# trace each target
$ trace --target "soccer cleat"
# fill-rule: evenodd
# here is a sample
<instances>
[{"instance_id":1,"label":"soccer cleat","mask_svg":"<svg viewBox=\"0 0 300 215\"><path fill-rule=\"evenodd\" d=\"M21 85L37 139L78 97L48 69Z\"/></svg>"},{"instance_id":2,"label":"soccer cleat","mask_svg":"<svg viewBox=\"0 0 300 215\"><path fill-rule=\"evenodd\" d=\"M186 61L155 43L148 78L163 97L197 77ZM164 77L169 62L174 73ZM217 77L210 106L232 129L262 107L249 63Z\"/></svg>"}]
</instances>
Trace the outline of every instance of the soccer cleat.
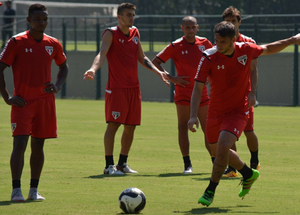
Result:
<instances>
[{"instance_id":1,"label":"soccer cleat","mask_svg":"<svg viewBox=\"0 0 300 215\"><path fill-rule=\"evenodd\" d=\"M186 168L183 172L183 174L192 174L193 170L192 172L192 166L190 166Z\"/></svg>"},{"instance_id":2,"label":"soccer cleat","mask_svg":"<svg viewBox=\"0 0 300 215\"><path fill-rule=\"evenodd\" d=\"M38 188L30 188L28 196L28 198L26 199L31 200L44 200L46 199L42 196L40 194L37 189Z\"/></svg>"},{"instance_id":3,"label":"soccer cleat","mask_svg":"<svg viewBox=\"0 0 300 215\"><path fill-rule=\"evenodd\" d=\"M258 170L252 169L253 175L248 179L244 180L242 179L240 184L242 184L242 187L239 193L239 197L242 197L242 199L244 198L246 194L248 194L254 182L258 179L260 174Z\"/></svg>"},{"instance_id":4,"label":"soccer cleat","mask_svg":"<svg viewBox=\"0 0 300 215\"><path fill-rule=\"evenodd\" d=\"M106 167L104 170L104 174L115 175L123 175L125 174L121 171L117 169L115 165L109 165L107 169Z\"/></svg>"},{"instance_id":5,"label":"soccer cleat","mask_svg":"<svg viewBox=\"0 0 300 215\"><path fill-rule=\"evenodd\" d=\"M24 201L25 200L22 194L21 188L14 188L12 191L11 197L11 201L20 202Z\"/></svg>"},{"instance_id":6,"label":"soccer cleat","mask_svg":"<svg viewBox=\"0 0 300 215\"><path fill-rule=\"evenodd\" d=\"M117 165L116 167L118 171L120 171L124 173L132 173L137 174L138 172L134 170L133 171L127 163L123 163L123 165L121 166Z\"/></svg>"},{"instance_id":7,"label":"soccer cleat","mask_svg":"<svg viewBox=\"0 0 300 215\"><path fill-rule=\"evenodd\" d=\"M214 192L212 191L207 190L207 192L206 190L201 198L199 198L198 203L202 204L203 205L208 207L213 202L214 196Z\"/></svg>"},{"instance_id":8,"label":"soccer cleat","mask_svg":"<svg viewBox=\"0 0 300 215\"><path fill-rule=\"evenodd\" d=\"M238 177L238 173L235 171L229 168L225 170L222 176L224 178L229 178Z\"/></svg>"}]
</instances>

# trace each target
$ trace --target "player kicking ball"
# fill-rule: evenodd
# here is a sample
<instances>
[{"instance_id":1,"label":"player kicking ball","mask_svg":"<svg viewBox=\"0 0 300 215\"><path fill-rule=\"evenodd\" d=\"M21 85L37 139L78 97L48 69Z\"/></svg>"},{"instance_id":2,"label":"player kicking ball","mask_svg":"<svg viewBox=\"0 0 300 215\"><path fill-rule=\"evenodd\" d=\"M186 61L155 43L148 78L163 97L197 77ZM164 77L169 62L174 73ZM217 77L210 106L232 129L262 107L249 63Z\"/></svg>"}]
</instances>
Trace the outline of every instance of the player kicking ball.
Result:
<instances>
[{"instance_id":1,"label":"player kicking ball","mask_svg":"<svg viewBox=\"0 0 300 215\"><path fill-rule=\"evenodd\" d=\"M300 44L300 34L289 38L264 45L257 45L253 43L236 43L235 28L233 24L225 21L217 24L214 29L215 42L216 46L203 52L203 56L200 61L195 78L195 82L191 102L191 111L188 126L192 133L196 131L194 124L198 129L199 123L197 117L198 109L201 98L203 88L208 77L211 84L211 96L206 125L206 132L208 143L212 144L217 142L217 147L216 158L214 162L210 182L203 195L197 202L208 207L213 202L215 191L227 165L228 164L238 170L243 177L242 182L242 187L238 195L243 198L247 195L260 174L258 171L247 166L245 162L241 160L237 152L231 150L232 145L236 142L241 135L248 121L249 108L248 97L250 89L249 87L250 67L251 61L262 55L270 55L279 52L291 44Z\"/></svg>"}]
</instances>

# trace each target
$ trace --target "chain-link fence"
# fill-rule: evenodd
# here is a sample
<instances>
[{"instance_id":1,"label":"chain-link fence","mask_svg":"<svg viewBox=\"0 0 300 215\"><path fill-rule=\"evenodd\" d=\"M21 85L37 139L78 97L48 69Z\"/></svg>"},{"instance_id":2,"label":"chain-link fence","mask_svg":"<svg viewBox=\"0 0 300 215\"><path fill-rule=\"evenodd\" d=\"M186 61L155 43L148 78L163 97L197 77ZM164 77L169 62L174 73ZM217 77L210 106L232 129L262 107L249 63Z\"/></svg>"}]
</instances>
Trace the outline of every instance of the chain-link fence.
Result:
<instances>
[{"instance_id":1,"label":"chain-link fence","mask_svg":"<svg viewBox=\"0 0 300 215\"><path fill-rule=\"evenodd\" d=\"M72 74L83 74L85 70L89 68L95 54L99 51L99 47L103 30L108 27L117 25L117 18L113 16L99 16L95 17L87 16L50 16L47 29L45 33L55 37L64 43L64 47L67 53L71 71L66 89L63 93L62 97L81 97L101 99L103 95L107 73L106 67L102 68L102 73L99 73L97 82L88 85L83 84L81 88L94 88L87 91L85 90L77 93L69 89L73 82L77 84L79 82L73 79ZM267 57L260 57L259 62L259 72L258 99L261 105L299 105L299 87L298 51L292 46L287 49L282 53ZM262 44L289 37L298 32L300 15L254 15L248 16L246 15L242 17L242 24L240 27L240 32L255 39L258 44ZM162 50L167 44L183 35L180 26L183 16L173 16L145 15L136 17L135 24L139 29L144 50L148 56L154 57L156 53ZM172 89L165 89L153 75L149 77L145 78L147 72L143 72L144 68L140 68L140 77L143 100L152 101L172 101ZM206 16L196 16L199 25L199 29L197 35L208 38L212 42L214 41L213 32L213 28L215 24L221 21L221 15L208 15ZM29 28L26 20L26 16L16 16L14 29L15 33L23 31ZM81 61L83 51L86 55L90 51L90 60ZM164 65L168 71L175 72L171 63ZM162 91L158 93L151 94L152 88ZM72 69L72 63L77 66ZM153 78L150 85L147 82ZM82 65L77 65L79 61ZM146 88L144 86L150 86Z\"/></svg>"}]
</instances>

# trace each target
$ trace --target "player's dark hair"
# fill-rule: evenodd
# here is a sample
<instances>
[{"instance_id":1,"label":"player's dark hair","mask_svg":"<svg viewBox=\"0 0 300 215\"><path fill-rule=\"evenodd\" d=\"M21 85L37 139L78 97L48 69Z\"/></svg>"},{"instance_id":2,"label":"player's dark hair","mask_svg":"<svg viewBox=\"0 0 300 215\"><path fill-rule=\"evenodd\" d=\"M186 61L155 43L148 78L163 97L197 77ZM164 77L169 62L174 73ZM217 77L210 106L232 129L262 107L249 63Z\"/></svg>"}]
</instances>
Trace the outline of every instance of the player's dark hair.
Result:
<instances>
[{"instance_id":1,"label":"player's dark hair","mask_svg":"<svg viewBox=\"0 0 300 215\"><path fill-rule=\"evenodd\" d=\"M131 9L136 10L136 6L134 4L130 3L123 3L119 5L117 11L117 15L122 15L123 11L126 9Z\"/></svg>"},{"instance_id":2,"label":"player's dark hair","mask_svg":"<svg viewBox=\"0 0 300 215\"><path fill-rule=\"evenodd\" d=\"M233 16L237 17L237 20L240 21L241 19L241 15L240 11L236 8L233 7L233 6L229 6L231 7L226 8L222 14L222 17L224 21L227 17L231 17Z\"/></svg>"},{"instance_id":3,"label":"player's dark hair","mask_svg":"<svg viewBox=\"0 0 300 215\"><path fill-rule=\"evenodd\" d=\"M38 4L34 4L30 6L28 12L28 16L31 16L32 15L34 11L47 11L47 9L44 5L40 4L36 3Z\"/></svg>"},{"instance_id":4,"label":"player's dark hair","mask_svg":"<svg viewBox=\"0 0 300 215\"><path fill-rule=\"evenodd\" d=\"M217 34L218 34L222 37L229 37L231 40L235 35L235 27L231 22L223 21L215 25L214 29L214 33Z\"/></svg>"}]
</instances>

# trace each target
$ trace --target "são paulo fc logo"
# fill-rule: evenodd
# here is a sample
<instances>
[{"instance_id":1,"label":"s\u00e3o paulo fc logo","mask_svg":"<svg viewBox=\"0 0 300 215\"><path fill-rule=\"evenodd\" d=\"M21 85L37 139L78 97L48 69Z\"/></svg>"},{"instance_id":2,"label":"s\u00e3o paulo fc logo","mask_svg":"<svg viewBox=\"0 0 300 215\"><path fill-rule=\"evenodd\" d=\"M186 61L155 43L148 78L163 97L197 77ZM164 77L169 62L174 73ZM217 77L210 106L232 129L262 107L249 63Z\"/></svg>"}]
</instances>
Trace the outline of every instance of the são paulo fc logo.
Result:
<instances>
[{"instance_id":1,"label":"s\u00e3o paulo fc logo","mask_svg":"<svg viewBox=\"0 0 300 215\"><path fill-rule=\"evenodd\" d=\"M198 46L199 50L202 52L204 52L205 48L205 46Z\"/></svg>"},{"instance_id":2,"label":"s\u00e3o paulo fc logo","mask_svg":"<svg viewBox=\"0 0 300 215\"><path fill-rule=\"evenodd\" d=\"M53 47L51 46L45 46L45 49L50 56L53 52Z\"/></svg>"},{"instance_id":3,"label":"s\u00e3o paulo fc logo","mask_svg":"<svg viewBox=\"0 0 300 215\"><path fill-rule=\"evenodd\" d=\"M238 62L242 64L242 65L246 65L247 61L247 55L242 55L244 56L241 56L237 58Z\"/></svg>"},{"instance_id":4,"label":"s\u00e3o paulo fc logo","mask_svg":"<svg viewBox=\"0 0 300 215\"><path fill-rule=\"evenodd\" d=\"M11 123L11 127L12 133L14 132L17 126L17 124L15 123Z\"/></svg>"},{"instance_id":5,"label":"s\u00e3o paulo fc logo","mask_svg":"<svg viewBox=\"0 0 300 215\"><path fill-rule=\"evenodd\" d=\"M138 37L133 37L132 41L136 44L138 44L139 40Z\"/></svg>"},{"instance_id":6,"label":"s\u00e3o paulo fc logo","mask_svg":"<svg viewBox=\"0 0 300 215\"><path fill-rule=\"evenodd\" d=\"M120 112L112 111L112 115L114 119L116 119L120 117Z\"/></svg>"}]
</instances>

